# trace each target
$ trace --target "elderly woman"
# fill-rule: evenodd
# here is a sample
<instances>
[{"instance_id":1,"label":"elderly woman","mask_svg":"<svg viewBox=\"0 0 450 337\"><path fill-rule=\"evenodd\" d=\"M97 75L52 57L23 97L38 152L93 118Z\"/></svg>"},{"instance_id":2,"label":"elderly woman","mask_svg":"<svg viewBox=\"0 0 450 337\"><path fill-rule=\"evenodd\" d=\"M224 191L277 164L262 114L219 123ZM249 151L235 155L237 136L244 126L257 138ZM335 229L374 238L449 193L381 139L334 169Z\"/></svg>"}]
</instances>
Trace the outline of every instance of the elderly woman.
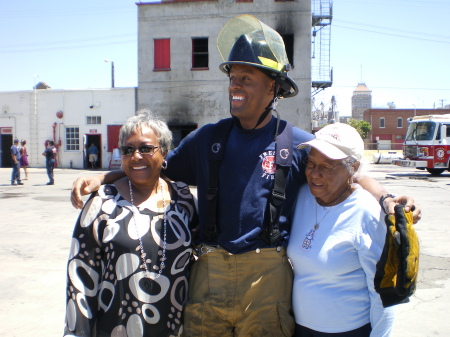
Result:
<instances>
[{"instance_id":1,"label":"elderly woman","mask_svg":"<svg viewBox=\"0 0 450 337\"><path fill-rule=\"evenodd\" d=\"M103 185L98 192L92 194L81 213L75 227L68 265L67 306L65 336L95 336L99 337L136 336L176 336L182 333L182 310L187 297L188 283L187 276L192 254L190 228L196 216L193 197L185 183L170 182L159 177L166 164L165 157L171 145L172 135L166 124L144 115L130 117L120 131L119 145L122 156L122 168L127 176L110 185Z\"/></svg>"},{"instance_id":2,"label":"elderly woman","mask_svg":"<svg viewBox=\"0 0 450 337\"><path fill-rule=\"evenodd\" d=\"M354 176L360 167L364 146L363 142L357 131L349 125L337 123L329 125L317 132L314 140L300 144L298 148L311 147L309 156L305 164L307 183L299 192L288 248L288 253L294 268L293 305L296 323L295 337L321 337L325 336L354 337L373 337L390 336L394 317L393 308L384 308L379 297L374 288L374 277L377 262L381 254L385 240L386 228L379 204L368 192L352 183Z\"/></svg>"}]
</instances>

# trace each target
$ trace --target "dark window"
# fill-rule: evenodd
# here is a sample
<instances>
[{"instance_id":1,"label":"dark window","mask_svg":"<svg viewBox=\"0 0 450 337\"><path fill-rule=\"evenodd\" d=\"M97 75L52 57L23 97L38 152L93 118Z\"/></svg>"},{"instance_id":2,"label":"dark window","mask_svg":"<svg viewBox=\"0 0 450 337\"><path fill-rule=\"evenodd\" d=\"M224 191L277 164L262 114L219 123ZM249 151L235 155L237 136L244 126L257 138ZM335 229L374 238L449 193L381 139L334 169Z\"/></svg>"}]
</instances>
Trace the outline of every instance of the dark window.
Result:
<instances>
[{"instance_id":1,"label":"dark window","mask_svg":"<svg viewBox=\"0 0 450 337\"><path fill-rule=\"evenodd\" d=\"M285 34L287 35L282 35L283 40L285 45L286 53L289 61L292 67L294 66L294 35L292 34Z\"/></svg>"},{"instance_id":2,"label":"dark window","mask_svg":"<svg viewBox=\"0 0 450 337\"><path fill-rule=\"evenodd\" d=\"M380 125L379 123L380 127L379 125L380 128L385 128L385 118L380 118Z\"/></svg>"},{"instance_id":3,"label":"dark window","mask_svg":"<svg viewBox=\"0 0 450 337\"><path fill-rule=\"evenodd\" d=\"M174 147L177 147L183 138L184 138L192 131L196 129L197 129L197 124L168 124L169 128L172 133L173 137L173 143Z\"/></svg>"},{"instance_id":4,"label":"dark window","mask_svg":"<svg viewBox=\"0 0 450 337\"><path fill-rule=\"evenodd\" d=\"M170 70L170 39L155 39L154 42L154 70Z\"/></svg>"},{"instance_id":5,"label":"dark window","mask_svg":"<svg viewBox=\"0 0 450 337\"><path fill-rule=\"evenodd\" d=\"M403 119L401 118L397 118L397 128L403 128Z\"/></svg>"},{"instance_id":6,"label":"dark window","mask_svg":"<svg viewBox=\"0 0 450 337\"><path fill-rule=\"evenodd\" d=\"M192 68L195 69L208 69L209 56L208 51L208 38L192 38Z\"/></svg>"}]
</instances>

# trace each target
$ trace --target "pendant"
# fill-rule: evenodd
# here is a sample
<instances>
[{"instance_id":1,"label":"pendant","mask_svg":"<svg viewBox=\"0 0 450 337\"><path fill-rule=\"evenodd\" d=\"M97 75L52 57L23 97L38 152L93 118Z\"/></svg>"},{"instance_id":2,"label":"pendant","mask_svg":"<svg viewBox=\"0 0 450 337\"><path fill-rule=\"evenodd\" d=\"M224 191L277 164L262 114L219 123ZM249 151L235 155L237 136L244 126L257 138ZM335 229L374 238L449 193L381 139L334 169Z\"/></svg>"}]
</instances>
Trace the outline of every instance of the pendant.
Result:
<instances>
[{"instance_id":1,"label":"pendant","mask_svg":"<svg viewBox=\"0 0 450 337\"><path fill-rule=\"evenodd\" d=\"M310 249L311 247L312 241L314 237L315 233L316 227L318 228L318 225L314 225L314 230L312 230L308 233L306 234L306 238L304 240L302 244L302 248L306 249Z\"/></svg>"}]
</instances>

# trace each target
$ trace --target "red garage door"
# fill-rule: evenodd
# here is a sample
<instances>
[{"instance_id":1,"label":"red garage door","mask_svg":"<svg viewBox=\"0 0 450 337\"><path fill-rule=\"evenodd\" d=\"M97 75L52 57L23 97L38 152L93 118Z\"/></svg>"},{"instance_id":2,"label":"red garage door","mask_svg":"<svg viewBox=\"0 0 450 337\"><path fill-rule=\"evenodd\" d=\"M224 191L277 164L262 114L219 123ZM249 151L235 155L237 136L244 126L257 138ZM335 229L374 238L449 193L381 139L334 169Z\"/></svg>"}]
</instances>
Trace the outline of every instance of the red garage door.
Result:
<instances>
[{"instance_id":1,"label":"red garage door","mask_svg":"<svg viewBox=\"0 0 450 337\"><path fill-rule=\"evenodd\" d=\"M122 125L107 125L107 152L112 152L114 148L117 148L118 146L119 132Z\"/></svg>"}]
</instances>

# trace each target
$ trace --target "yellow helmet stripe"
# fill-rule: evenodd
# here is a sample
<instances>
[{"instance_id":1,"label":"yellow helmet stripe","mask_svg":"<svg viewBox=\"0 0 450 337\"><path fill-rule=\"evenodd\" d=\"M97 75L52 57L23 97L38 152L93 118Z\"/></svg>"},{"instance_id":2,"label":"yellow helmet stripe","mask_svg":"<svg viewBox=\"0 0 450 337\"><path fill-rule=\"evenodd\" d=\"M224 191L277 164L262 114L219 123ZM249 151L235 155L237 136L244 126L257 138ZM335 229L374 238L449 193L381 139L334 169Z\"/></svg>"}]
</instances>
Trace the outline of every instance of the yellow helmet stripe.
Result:
<instances>
[{"instance_id":1,"label":"yellow helmet stripe","mask_svg":"<svg viewBox=\"0 0 450 337\"><path fill-rule=\"evenodd\" d=\"M260 61L262 65L269 67L276 70L280 71L283 69L283 65L273 60L261 56L257 56Z\"/></svg>"}]
</instances>

